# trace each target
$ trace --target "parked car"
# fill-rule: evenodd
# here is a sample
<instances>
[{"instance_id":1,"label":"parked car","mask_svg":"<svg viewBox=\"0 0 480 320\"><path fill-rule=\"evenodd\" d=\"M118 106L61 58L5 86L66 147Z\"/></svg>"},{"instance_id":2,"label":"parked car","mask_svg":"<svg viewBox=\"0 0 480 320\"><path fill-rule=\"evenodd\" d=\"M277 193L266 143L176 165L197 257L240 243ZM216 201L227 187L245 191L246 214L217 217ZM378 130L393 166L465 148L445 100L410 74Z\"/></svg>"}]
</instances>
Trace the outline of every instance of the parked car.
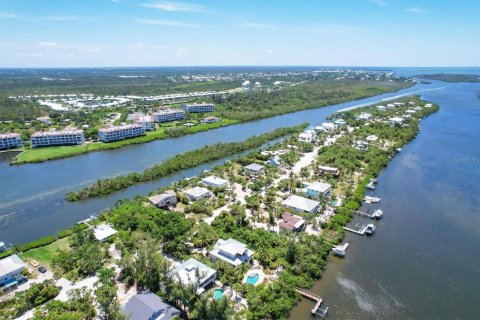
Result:
<instances>
[{"instance_id":1,"label":"parked car","mask_svg":"<svg viewBox=\"0 0 480 320\"><path fill-rule=\"evenodd\" d=\"M41 265L38 267L38 271L41 273L46 273L47 270L46 269L43 265Z\"/></svg>"}]
</instances>

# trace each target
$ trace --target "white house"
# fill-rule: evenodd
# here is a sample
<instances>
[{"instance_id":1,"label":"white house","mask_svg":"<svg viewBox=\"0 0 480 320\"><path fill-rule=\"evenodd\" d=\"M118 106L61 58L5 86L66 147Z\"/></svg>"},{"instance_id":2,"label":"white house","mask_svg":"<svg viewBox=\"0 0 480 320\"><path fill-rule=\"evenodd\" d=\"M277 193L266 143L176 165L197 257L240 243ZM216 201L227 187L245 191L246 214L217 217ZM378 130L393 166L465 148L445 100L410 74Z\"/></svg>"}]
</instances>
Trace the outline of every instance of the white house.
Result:
<instances>
[{"instance_id":1,"label":"white house","mask_svg":"<svg viewBox=\"0 0 480 320\"><path fill-rule=\"evenodd\" d=\"M231 238L227 240L219 239L214 246L210 253L212 261L214 262L218 260L221 260L233 266L237 266L245 262L249 263L254 253L252 250L248 249L246 245Z\"/></svg>"},{"instance_id":2,"label":"white house","mask_svg":"<svg viewBox=\"0 0 480 320\"><path fill-rule=\"evenodd\" d=\"M400 117L393 117L388 120L389 124L393 126L397 125L401 125L403 123L404 119Z\"/></svg>"},{"instance_id":3,"label":"white house","mask_svg":"<svg viewBox=\"0 0 480 320\"><path fill-rule=\"evenodd\" d=\"M171 274L174 280L180 282L185 285L192 285L196 286L196 293L199 294L203 293L207 287L215 282L217 274L217 271L196 260L196 259L191 258L177 266L172 270Z\"/></svg>"},{"instance_id":4,"label":"white house","mask_svg":"<svg viewBox=\"0 0 480 320\"><path fill-rule=\"evenodd\" d=\"M298 140L300 141L307 142L311 142L315 140L315 136L316 136L314 131L313 130L310 130L303 132L298 135Z\"/></svg>"},{"instance_id":5,"label":"white house","mask_svg":"<svg viewBox=\"0 0 480 320\"><path fill-rule=\"evenodd\" d=\"M316 197L320 195L324 195L326 197L330 196L331 190L332 190L332 186L328 183L320 182L313 182L315 183L310 183L306 185L306 193L308 197Z\"/></svg>"},{"instance_id":6,"label":"white house","mask_svg":"<svg viewBox=\"0 0 480 320\"><path fill-rule=\"evenodd\" d=\"M253 163L244 167L245 173L249 174L250 175L257 175L264 171L265 167L262 165L257 164Z\"/></svg>"},{"instance_id":7,"label":"white house","mask_svg":"<svg viewBox=\"0 0 480 320\"><path fill-rule=\"evenodd\" d=\"M359 120L363 120L365 121L371 119L371 114L366 112L362 112L357 118Z\"/></svg>"},{"instance_id":8,"label":"white house","mask_svg":"<svg viewBox=\"0 0 480 320\"><path fill-rule=\"evenodd\" d=\"M366 140L370 142L374 142L378 140L378 137L375 135L370 135L364 139L366 139Z\"/></svg>"},{"instance_id":9,"label":"white house","mask_svg":"<svg viewBox=\"0 0 480 320\"><path fill-rule=\"evenodd\" d=\"M196 201L201 199L208 198L211 196L211 192L207 189L202 187L195 187L185 191L185 195L192 201Z\"/></svg>"},{"instance_id":10,"label":"white house","mask_svg":"<svg viewBox=\"0 0 480 320\"><path fill-rule=\"evenodd\" d=\"M0 260L0 286L6 289L18 284L17 278L21 275L22 271L26 268L26 264L15 254L7 257Z\"/></svg>"},{"instance_id":11,"label":"white house","mask_svg":"<svg viewBox=\"0 0 480 320\"><path fill-rule=\"evenodd\" d=\"M177 199L176 194L174 190L166 190L164 193L152 196L148 198L151 203L160 208L167 207L170 205L176 204L177 203Z\"/></svg>"},{"instance_id":12,"label":"white house","mask_svg":"<svg viewBox=\"0 0 480 320\"><path fill-rule=\"evenodd\" d=\"M225 188L229 186L229 181L216 176L209 176L207 177L206 177L201 180L204 185L216 188Z\"/></svg>"},{"instance_id":13,"label":"white house","mask_svg":"<svg viewBox=\"0 0 480 320\"><path fill-rule=\"evenodd\" d=\"M331 122L325 122L321 125L325 130L329 131L333 131L335 128L335 124Z\"/></svg>"},{"instance_id":14,"label":"white house","mask_svg":"<svg viewBox=\"0 0 480 320\"><path fill-rule=\"evenodd\" d=\"M320 204L320 202L306 198L295 195L291 195L285 200L281 203L286 207L291 208L297 211L302 212L312 213L316 213Z\"/></svg>"},{"instance_id":15,"label":"white house","mask_svg":"<svg viewBox=\"0 0 480 320\"><path fill-rule=\"evenodd\" d=\"M360 140L356 140L358 141L355 141L353 146L357 149L363 151L369 150L368 149L368 142Z\"/></svg>"},{"instance_id":16,"label":"white house","mask_svg":"<svg viewBox=\"0 0 480 320\"><path fill-rule=\"evenodd\" d=\"M117 231L108 225L104 224L102 224L97 226L92 230L94 231L94 235L97 240L98 241L102 242L106 241L109 237L113 236Z\"/></svg>"},{"instance_id":17,"label":"white house","mask_svg":"<svg viewBox=\"0 0 480 320\"><path fill-rule=\"evenodd\" d=\"M346 121L342 119L338 119L334 121L335 126L337 127L341 127L345 125L346 125Z\"/></svg>"},{"instance_id":18,"label":"white house","mask_svg":"<svg viewBox=\"0 0 480 320\"><path fill-rule=\"evenodd\" d=\"M386 107L382 105L379 105L375 107L378 111L382 111L386 110Z\"/></svg>"}]
</instances>

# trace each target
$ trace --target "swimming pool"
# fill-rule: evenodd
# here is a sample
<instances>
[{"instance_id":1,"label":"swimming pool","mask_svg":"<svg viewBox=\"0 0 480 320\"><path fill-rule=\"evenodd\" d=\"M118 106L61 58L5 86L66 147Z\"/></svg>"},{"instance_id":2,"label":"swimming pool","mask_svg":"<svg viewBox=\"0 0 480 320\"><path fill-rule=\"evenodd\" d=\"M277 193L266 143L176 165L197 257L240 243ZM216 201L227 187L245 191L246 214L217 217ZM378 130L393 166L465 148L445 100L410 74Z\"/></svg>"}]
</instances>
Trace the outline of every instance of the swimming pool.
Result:
<instances>
[{"instance_id":1,"label":"swimming pool","mask_svg":"<svg viewBox=\"0 0 480 320\"><path fill-rule=\"evenodd\" d=\"M216 288L218 289L214 289L214 296L213 296L215 300L219 300L223 298L224 294L224 290L220 288Z\"/></svg>"},{"instance_id":2,"label":"swimming pool","mask_svg":"<svg viewBox=\"0 0 480 320\"><path fill-rule=\"evenodd\" d=\"M246 283L251 284L252 284L252 285L257 283L259 279L259 277L260 277L258 273L252 273L247 276Z\"/></svg>"}]
</instances>

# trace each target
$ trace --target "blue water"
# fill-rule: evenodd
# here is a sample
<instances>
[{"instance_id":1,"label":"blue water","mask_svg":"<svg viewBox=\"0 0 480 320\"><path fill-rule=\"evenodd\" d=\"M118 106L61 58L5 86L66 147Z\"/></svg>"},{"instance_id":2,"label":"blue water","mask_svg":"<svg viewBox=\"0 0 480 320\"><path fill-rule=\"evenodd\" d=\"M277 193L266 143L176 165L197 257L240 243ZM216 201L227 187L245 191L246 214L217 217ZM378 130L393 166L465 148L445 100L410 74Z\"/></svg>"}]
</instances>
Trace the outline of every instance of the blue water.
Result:
<instances>
[{"instance_id":1,"label":"blue water","mask_svg":"<svg viewBox=\"0 0 480 320\"><path fill-rule=\"evenodd\" d=\"M439 88L442 84L431 84L425 85L420 84L401 91L317 109L307 110L222 128L174 139L160 140L144 144L128 146L120 149L97 152L70 158L43 163L9 166L5 153L0 155L0 240L17 244L34 240L40 237L53 234L92 214L97 213L114 205L116 201L140 194L144 195L159 187L167 185L179 179L197 174L212 165L206 165L184 171L162 179L138 185L102 198L97 198L73 203L65 202L64 197L66 192L78 189L100 179L143 170L174 155L206 145L221 142L241 141L253 135L261 134L277 128L308 122L312 125L321 124L327 116L343 108L374 102L401 94L422 92Z\"/></svg>"},{"instance_id":2,"label":"blue water","mask_svg":"<svg viewBox=\"0 0 480 320\"><path fill-rule=\"evenodd\" d=\"M432 81L442 89L421 92L422 98L432 101L440 105L440 111L422 121L421 130L417 138L405 147L381 174L374 195L382 198L381 205L375 205L384 211L383 220L374 223L378 226L375 234L371 239L347 233L345 241L351 243L344 260L332 257L323 276L311 290L322 296L329 309L329 319L478 319L480 314L480 285L480 164L480 83L445 83ZM302 301L292 312L291 319L310 319L311 301ZM359 216L351 224L372 222Z\"/></svg>"},{"instance_id":3,"label":"blue water","mask_svg":"<svg viewBox=\"0 0 480 320\"><path fill-rule=\"evenodd\" d=\"M247 277L246 282L247 284L251 284L253 285L257 283L260 277L259 274L255 273L251 274L250 273Z\"/></svg>"},{"instance_id":4,"label":"blue water","mask_svg":"<svg viewBox=\"0 0 480 320\"><path fill-rule=\"evenodd\" d=\"M215 300L219 300L223 298L224 294L224 290L222 289L214 289L214 296L213 296Z\"/></svg>"}]
</instances>

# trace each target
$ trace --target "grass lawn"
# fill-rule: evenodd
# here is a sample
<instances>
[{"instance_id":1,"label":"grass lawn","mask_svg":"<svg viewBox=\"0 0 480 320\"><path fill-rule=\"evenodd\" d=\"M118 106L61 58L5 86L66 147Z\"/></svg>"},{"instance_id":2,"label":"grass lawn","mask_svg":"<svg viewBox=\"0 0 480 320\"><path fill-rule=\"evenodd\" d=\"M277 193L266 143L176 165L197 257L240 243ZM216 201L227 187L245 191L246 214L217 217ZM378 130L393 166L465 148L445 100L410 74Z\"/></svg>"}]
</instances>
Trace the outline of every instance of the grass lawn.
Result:
<instances>
[{"instance_id":1,"label":"grass lawn","mask_svg":"<svg viewBox=\"0 0 480 320\"><path fill-rule=\"evenodd\" d=\"M21 259L28 263L28 260L34 259L35 260L49 269L53 256L57 253L59 249L64 249L68 248L68 237L61 239L56 241L46 246L38 248L32 249L20 255Z\"/></svg>"}]
</instances>

